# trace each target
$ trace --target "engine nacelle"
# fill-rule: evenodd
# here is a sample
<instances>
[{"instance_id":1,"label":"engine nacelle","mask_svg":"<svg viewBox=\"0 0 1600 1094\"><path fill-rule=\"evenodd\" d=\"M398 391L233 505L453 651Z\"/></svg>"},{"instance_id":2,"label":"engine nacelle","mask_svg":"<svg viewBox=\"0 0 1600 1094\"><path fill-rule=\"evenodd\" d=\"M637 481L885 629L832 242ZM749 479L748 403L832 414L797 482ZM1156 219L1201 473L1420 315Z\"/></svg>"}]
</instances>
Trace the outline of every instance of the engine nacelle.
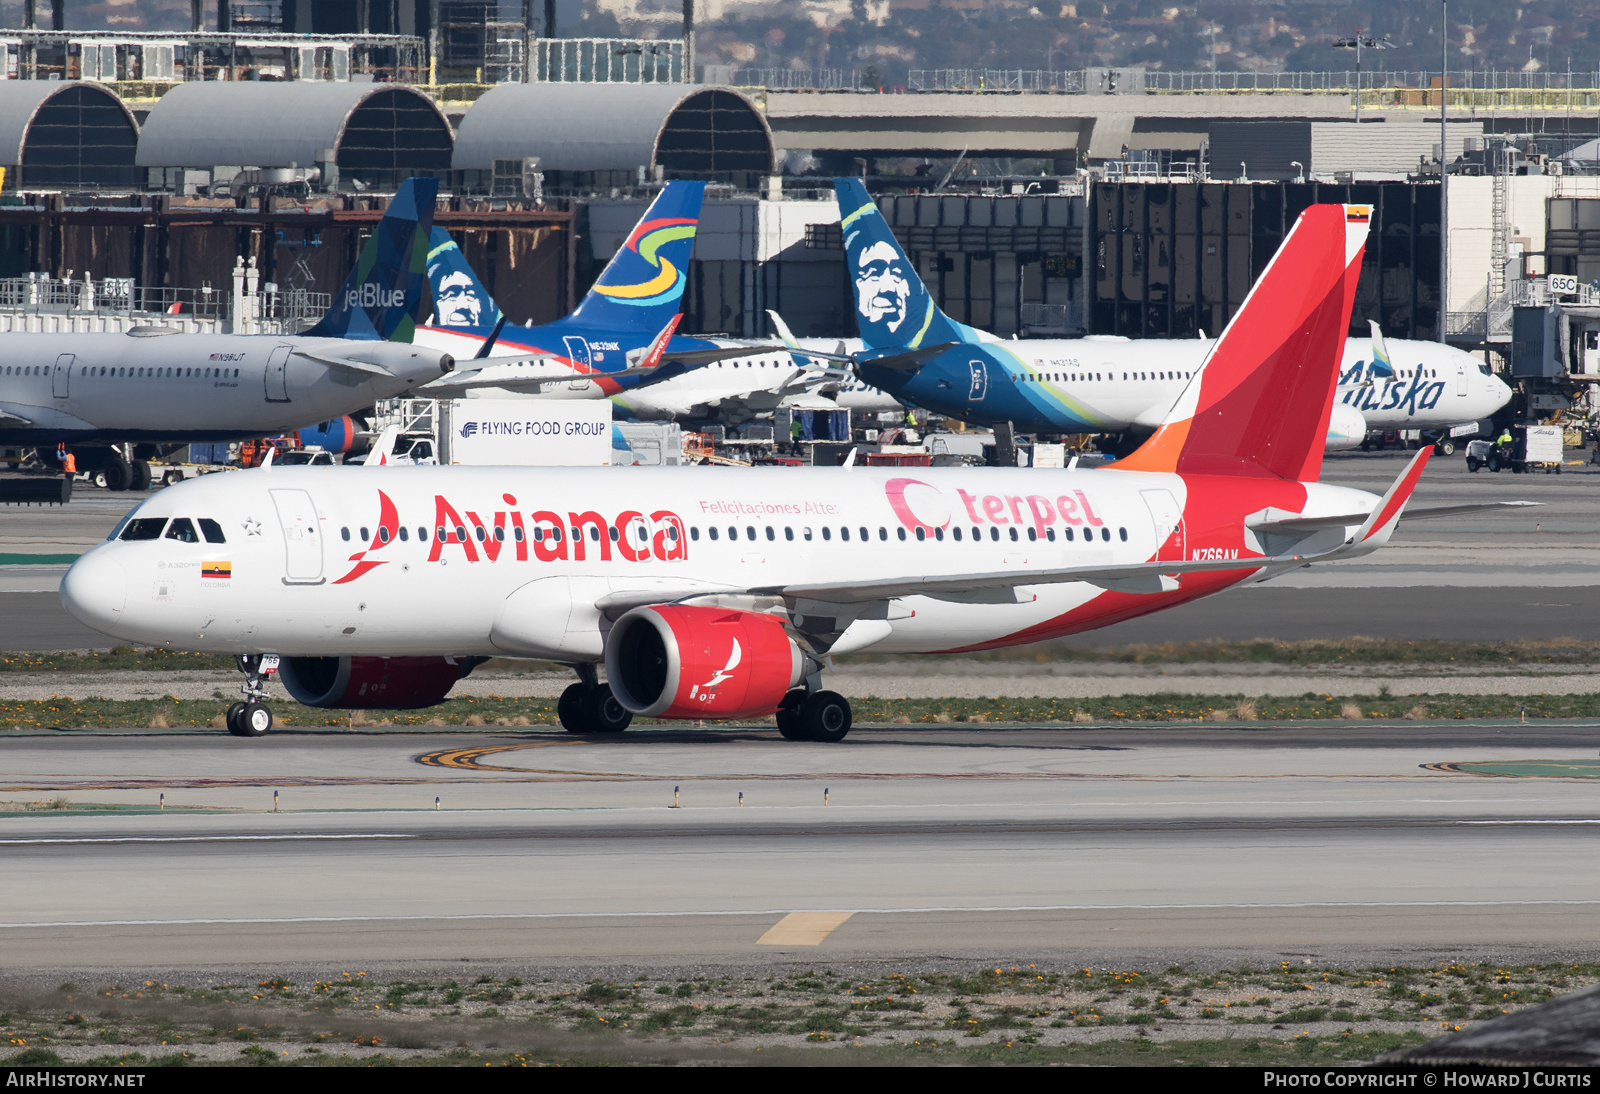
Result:
<instances>
[{"instance_id":1,"label":"engine nacelle","mask_svg":"<svg viewBox=\"0 0 1600 1094\"><path fill-rule=\"evenodd\" d=\"M431 657L388 657L283 657L278 672L290 697L307 706L346 709L411 709L433 706L442 701L459 679L466 675L479 659Z\"/></svg>"},{"instance_id":2,"label":"engine nacelle","mask_svg":"<svg viewBox=\"0 0 1600 1094\"><path fill-rule=\"evenodd\" d=\"M1367 425L1364 416L1352 406L1341 402L1335 402L1332 407L1325 444L1325 451L1343 451L1359 447L1367 434Z\"/></svg>"},{"instance_id":3,"label":"engine nacelle","mask_svg":"<svg viewBox=\"0 0 1600 1094\"><path fill-rule=\"evenodd\" d=\"M686 719L750 717L774 712L787 692L802 681L805 656L776 617L741 610L691 606L665 605L634 609L617 621L606 640L606 662L611 690L622 705L636 715Z\"/></svg>"}]
</instances>

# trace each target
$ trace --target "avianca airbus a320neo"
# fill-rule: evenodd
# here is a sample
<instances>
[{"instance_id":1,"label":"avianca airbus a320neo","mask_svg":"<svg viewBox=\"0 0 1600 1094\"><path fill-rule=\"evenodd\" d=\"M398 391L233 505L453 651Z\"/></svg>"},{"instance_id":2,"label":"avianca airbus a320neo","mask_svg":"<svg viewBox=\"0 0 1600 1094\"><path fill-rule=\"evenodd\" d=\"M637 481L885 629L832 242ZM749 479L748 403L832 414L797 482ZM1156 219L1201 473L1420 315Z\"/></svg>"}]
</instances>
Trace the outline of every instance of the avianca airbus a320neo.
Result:
<instances>
[{"instance_id":1,"label":"avianca airbus a320neo","mask_svg":"<svg viewBox=\"0 0 1600 1094\"><path fill-rule=\"evenodd\" d=\"M850 729L850 705L819 684L828 657L865 648L894 653L979 650L1070 635L1159 610L1297 566L1369 554L1389 539L1432 450L1424 448L1384 496L1316 482L1368 221L1367 206L1319 205L1305 212L1166 420L1140 449L1110 469L834 469L272 468L188 481L147 500L65 574L60 593L70 613L93 628L134 643L238 654L249 679L228 720L234 734L259 735L272 725L261 676L275 667L293 698L325 708L415 708L437 704L479 659L500 655L573 663L581 679L561 697L560 720L572 732L621 731L633 716L728 720L774 714L785 738L838 741Z\"/></svg>"}]
</instances>

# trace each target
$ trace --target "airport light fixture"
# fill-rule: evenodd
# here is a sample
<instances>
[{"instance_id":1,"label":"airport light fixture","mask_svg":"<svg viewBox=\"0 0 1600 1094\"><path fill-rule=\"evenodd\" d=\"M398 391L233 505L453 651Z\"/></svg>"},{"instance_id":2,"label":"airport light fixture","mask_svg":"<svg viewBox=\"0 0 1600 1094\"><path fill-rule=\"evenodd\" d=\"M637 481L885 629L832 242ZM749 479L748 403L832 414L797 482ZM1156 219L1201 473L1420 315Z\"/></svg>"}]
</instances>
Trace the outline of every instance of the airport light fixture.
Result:
<instances>
[{"instance_id":1,"label":"airport light fixture","mask_svg":"<svg viewBox=\"0 0 1600 1094\"><path fill-rule=\"evenodd\" d=\"M1372 38L1368 31L1361 31L1351 37L1339 38L1334 41L1333 48L1352 49L1356 52L1356 73L1357 77L1356 100L1356 121L1359 125L1361 118L1361 95L1363 88L1361 53L1363 49L1373 49L1380 50L1394 48L1387 35L1381 39Z\"/></svg>"}]
</instances>

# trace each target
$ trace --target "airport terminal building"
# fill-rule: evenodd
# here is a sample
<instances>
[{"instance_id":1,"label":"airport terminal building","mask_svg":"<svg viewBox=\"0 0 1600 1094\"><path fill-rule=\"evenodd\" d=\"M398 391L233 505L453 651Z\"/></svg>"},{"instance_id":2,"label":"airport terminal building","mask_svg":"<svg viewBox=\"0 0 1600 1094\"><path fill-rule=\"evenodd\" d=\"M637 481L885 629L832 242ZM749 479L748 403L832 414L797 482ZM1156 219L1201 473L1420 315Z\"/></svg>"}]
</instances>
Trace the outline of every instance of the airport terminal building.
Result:
<instances>
[{"instance_id":1,"label":"airport terminal building","mask_svg":"<svg viewBox=\"0 0 1600 1094\"><path fill-rule=\"evenodd\" d=\"M24 28L9 45L0 95L12 131L0 143L0 279L67 277L224 294L241 260L281 291L328 292L400 178L438 176L448 204L439 214L514 320L548 321L572 306L661 181L689 177L712 183L685 299L684 332L759 335L773 307L802 335L854 335L829 176L863 174L924 279L949 315L998 334L1186 338L1221 330L1303 207L1319 201L1371 204L1375 218L1351 329L1377 321L1392 338L1445 339L1489 355L1570 407L1600 371L1600 191L1600 91L1554 74L1478 74L1444 103L1448 196L1440 188L1440 93L1424 73L1370 74L1354 92L1326 74L1190 74L1092 70L1046 81L1023 74L932 74L902 95L842 86L835 74L750 74L693 64L692 38L645 42L559 38L532 24L494 39L461 37L459 13L434 21L427 4L404 4L362 26L245 24L164 38Z\"/></svg>"}]
</instances>

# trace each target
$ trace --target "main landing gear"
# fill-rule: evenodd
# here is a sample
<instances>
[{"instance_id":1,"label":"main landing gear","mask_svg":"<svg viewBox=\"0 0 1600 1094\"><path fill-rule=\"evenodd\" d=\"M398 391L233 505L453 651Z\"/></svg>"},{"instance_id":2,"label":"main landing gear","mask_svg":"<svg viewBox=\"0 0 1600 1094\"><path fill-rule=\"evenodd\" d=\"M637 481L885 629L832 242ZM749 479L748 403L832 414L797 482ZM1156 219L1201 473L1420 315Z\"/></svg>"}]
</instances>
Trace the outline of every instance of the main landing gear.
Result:
<instances>
[{"instance_id":1,"label":"main landing gear","mask_svg":"<svg viewBox=\"0 0 1600 1094\"><path fill-rule=\"evenodd\" d=\"M599 683L596 667L591 664L580 664L572 666L580 677L580 682L570 685L560 697L557 708L559 721L567 732L575 734L610 734L623 732L629 725L633 715L616 699L609 686Z\"/></svg>"},{"instance_id":2,"label":"main landing gear","mask_svg":"<svg viewBox=\"0 0 1600 1094\"><path fill-rule=\"evenodd\" d=\"M775 716L780 733L785 739L834 743L844 739L852 725L852 713L848 701L839 694L829 691L817 691L808 694L804 688L796 688L787 694Z\"/></svg>"},{"instance_id":3,"label":"main landing gear","mask_svg":"<svg viewBox=\"0 0 1600 1094\"><path fill-rule=\"evenodd\" d=\"M232 705L226 715L226 726L231 735L243 737L260 737L269 732L273 724L272 712L264 702L268 694L263 685L264 677L277 669L278 655L237 655L236 660L239 670L247 676L240 689L246 700Z\"/></svg>"}]
</instances>

